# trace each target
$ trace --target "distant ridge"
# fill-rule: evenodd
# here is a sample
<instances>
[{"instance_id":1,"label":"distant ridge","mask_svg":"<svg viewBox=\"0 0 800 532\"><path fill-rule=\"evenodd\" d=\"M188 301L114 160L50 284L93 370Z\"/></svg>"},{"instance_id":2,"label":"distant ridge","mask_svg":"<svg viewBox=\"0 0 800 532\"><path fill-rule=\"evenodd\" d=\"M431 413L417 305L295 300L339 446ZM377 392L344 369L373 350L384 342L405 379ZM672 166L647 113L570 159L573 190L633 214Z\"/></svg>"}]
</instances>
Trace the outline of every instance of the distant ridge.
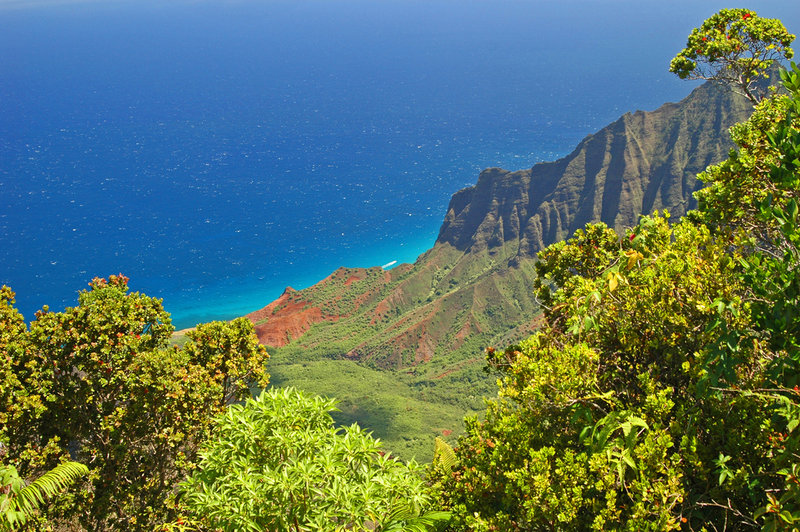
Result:
<instances>
[{"instance_id":1,"label":"distant ridge","mask_svg":"<svg viewBox=\"0 0 800 532\"><path fill-rule=\"evenodd\" d=\"M489 345L502 345L532 332L538 309L532 295L533 263L536 253L547 245L565 238L589 221L602 221L619 230L636 223L640 214L667 208L676 218L695 205L691 194L701 185L695 176L708 165L723 160L732 147L727 128L747 118L752 108L746 100L722 86L706 83L678 103L668 103L654 111L629 113L579 143L574 151L562 159L513 172L494 167L481 172L476 185L454 193L434 247L419 257L414 265L400 265L390 270L341 268L316 285L301 291L289 290L270 306L249 315L262 342L277 347L291 345L302 351L357 360L388 369L400 369L436 359L444 371L464 369L463 360L481 361L480 350Z\"/></svg>"},{"instance_id":2,"label":"distant ridge","mask_svg":"<svg viewBox=\"0 0 800 532\"><path fill-rule=\"evenodd\" d=\"M627 113L613 123L581 141L574 151L558 161L537 164L531 169L514 172L493 168L482 171L476 185L457 192L452 198L436 244L446 243L466 252L490 249L515 242L517 255L530 258L547 245L566 238L589 221L602 221L618 230L637 223L639 215L666 208L677 218L695 206L692 195L701 185L695 176L709 165L725 158L732 147L727 131L730 126L748 117L751 107L744 98L717 84L705 83L680 102L665 104L655 111Z\"/></svg>"}]
</instances>

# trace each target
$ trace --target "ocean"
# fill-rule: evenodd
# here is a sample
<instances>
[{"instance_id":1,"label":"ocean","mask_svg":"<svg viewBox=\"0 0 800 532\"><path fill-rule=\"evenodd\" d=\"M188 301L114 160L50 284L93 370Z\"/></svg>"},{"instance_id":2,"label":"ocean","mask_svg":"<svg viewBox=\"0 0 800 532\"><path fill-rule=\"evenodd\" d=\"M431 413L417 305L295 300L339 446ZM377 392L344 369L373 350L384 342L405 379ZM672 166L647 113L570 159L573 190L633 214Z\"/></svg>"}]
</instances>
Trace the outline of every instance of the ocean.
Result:
<instances>
[{"instance_id":1,"label":"ocean","mask_svg":"<svg viewBox=\"0 0 800 532\"><path fill-rule=\"evenodd\" d=\"M681 81L667 71L670 58L683 47L690 30L725 4L719 2L600 0L533 1L403 0L82 1L66 2L0 0L0 282L15 289L18 307L28 319L45 304L55 311L77 303L77 294L94 277L124 272L133 290L162 298L178 329L214 319L229 319L257 309L278 297L286 286L301 288L317 282L339 266L380 266L394 261L411 262L434 243L451 194L474 183L481 169L496 166L515 170L565 155L583 138L625 113L683 99L697 83ZM790 30L800 30L796 0L749 2L760 15L781 18Z\"/></svg>"}]
</instances>

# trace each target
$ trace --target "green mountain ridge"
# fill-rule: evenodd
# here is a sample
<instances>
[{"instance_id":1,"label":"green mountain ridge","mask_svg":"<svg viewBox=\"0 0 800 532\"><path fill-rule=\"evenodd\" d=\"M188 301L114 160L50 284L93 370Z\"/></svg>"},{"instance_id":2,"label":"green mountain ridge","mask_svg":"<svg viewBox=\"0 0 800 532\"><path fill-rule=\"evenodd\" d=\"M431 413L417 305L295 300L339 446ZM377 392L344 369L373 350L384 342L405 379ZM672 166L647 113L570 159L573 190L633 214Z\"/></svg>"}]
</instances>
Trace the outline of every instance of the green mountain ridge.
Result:
<instances>
[{"instance_id":1,"label":"green mountain ridge","mask_svg":"<svg viewBox=\"0 0 800 532\"><path fill-rule=\"evenodd\" d=\"M536 253L591 221L602 221L618 230L636 223L640 214L667 208L676 218L694 206L692 193L701 186L695 176L709 165L724 159L733 146L726 130L748 116L752 108L747 101L724 87L706 83L678 103L668 103L654 111L629 113L583 140L572 153L561 159L514 172L492 167L480 173L476 185L454 193L435 244L412 265L404 264L386 272L380 268L341 268L316 285L300 291L289 289L276 301L249 316L262 343L274 348L271 369L274 384L292 384L313 392L336 396L342 400L340 422L358 421L376 432L397 455L427 457L432 437L457 429L464 414L481 409L481 396L494 394L492 380L482 372L485 347L506 345L529 335L535 328L539 310L532 291ZM407 400L396 402L382 394L400 381ZM394 430L395 424L418 419L417 429ZM351 379L370 380L369 391Z\"/></svg>"},{"instance_id":2,"label":"green mountain ridge","mask_svg":"<svg viewBox=\"0 0 800 532\"><path fill-rule=\"evenodd\" d=\"M639 215L666 208L677 218L695 206L692 194L701 186L695 176L710 164L722 160L732 147L727 131L730 126L748 116L752 106L744 99L719 84L706 83L697 88L681 102L666 104L654 111L627 113L610 125L585 138L572 153L557 161L537 164L531 169L512 172L493 167L482 172L475 186L461 190L453 196L436 244L448 243L461 250L496 249L507 242L519 241L517 253L520 257L530 257L548 245L564 239L588 222L602 221L619 231L636 223Z\"/></svg>"}]
</instances>

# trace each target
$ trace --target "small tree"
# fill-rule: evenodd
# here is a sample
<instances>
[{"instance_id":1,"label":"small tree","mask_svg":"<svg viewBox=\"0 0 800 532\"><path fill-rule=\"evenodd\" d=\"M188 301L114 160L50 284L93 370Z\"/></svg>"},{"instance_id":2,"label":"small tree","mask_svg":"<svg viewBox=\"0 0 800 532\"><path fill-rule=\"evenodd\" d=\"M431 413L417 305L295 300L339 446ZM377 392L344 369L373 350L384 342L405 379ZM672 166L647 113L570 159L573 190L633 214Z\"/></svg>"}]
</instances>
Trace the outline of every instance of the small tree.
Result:
<instances>
[{"instance_id":1,"label":"small tree","mask_svg":"<svg viewBox=\"0 0 800 532\"><path fill-rule=\"evenodd\" d=\"M114 274L107 279L95 278L88 289L79 294L79 305L60 312L39 311L28 332L10 304L12 295L8 289L0 294L0 321L13 325L14 335L0 335L9 356L0 369L5 382L26 393L17 394L24 409L0 392L0 419L9 420L4 430L9 446L9 458L25 478L37 477L67 455L89 466L88 482L65 505L48 508L52 516L74 515L89 529L145 530L172 517L166 501L175 491L177 484L191 471L199 445L208 435L213 419L227 408L228 403L250 396L249 385L267 385L266 350L258 344L249 322L242 318L229 323L217 322L198 326L182 350L168 344L173 328L161 300L128 290L128 278Z\"/></svg>"},{"instance_id":2,"label":"small tree","mask_svg":"<svg viewBox=\"0 0 800 532\"><path fill-rule=\"evenodd\" d=\"M682 79L697 79L717 81L731 84L754 104L764 98L767 92L756 87L758 77L768 77L767 71L775 60L789 59L794 55L790 45L796 36L789 33L778 19L761 18L753 11L746 9L723 9L704 22L699 28L695 28L688 38L686 47L670 62L670 70Z\"/></svg>"},{"instance_id":3,"label":"small tree","mask_svg":"<svg viewBox=\"0 0 800 532\"><path fill-rule=\"evenodd\" d=\"M337 430L329 413L336 406L333 400L309 396L290 388L265 391L259 397L231 407L219 420L215 437L207 445L198 471L185 483L183 500L195 517L214 530L236 531L240 530L305 531L374 530L378 531L433 530L448 519L450 515L440 512L423 513L431 503L430 496L413 464L407 465L381 452L379 443L356 425Z\"/></svg>"}]
</instances>

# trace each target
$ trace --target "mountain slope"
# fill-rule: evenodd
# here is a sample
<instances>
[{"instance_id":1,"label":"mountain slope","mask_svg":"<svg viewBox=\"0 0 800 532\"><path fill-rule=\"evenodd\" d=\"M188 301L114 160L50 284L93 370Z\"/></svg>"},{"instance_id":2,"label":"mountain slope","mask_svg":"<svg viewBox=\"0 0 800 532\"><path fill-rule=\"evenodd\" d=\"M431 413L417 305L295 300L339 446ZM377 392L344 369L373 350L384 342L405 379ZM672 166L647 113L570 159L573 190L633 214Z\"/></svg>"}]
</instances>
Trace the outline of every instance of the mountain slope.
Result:
<instances>
[{"instance_id":1,"label":"mountain slope","mask_svg":"<svg viewBox=\"0 0 800 532\"><path fill-rule=\"evenodd\" d=\"M748 116L749 103L719 85L704 84L680 103L666 104L655 111L630 113L594 134L586 137L571 154L557 161L514 172L493 168L482 171L475 186L457 192L452 198L435 245L412 265L403 265L386 272L380 269L341 269L314 286L300 292L289 290L277 301L250 316L263 343L280 347L289 343L396 369L426 362L446 352L479 349L475 339L490 343L511 328L529 325L537 309L529 290L533 269L530 261L540 249L569 235L587 222L600 220L619 230L636 223L640 214L666 208L677 217L693 206L692 194L700 185L694 176L710 164L724 158L731 146L726 129Z\"/></svg>"},{"instance_id":2,"label":"mountain slope","mask_svg":"<svg viewBox=\"0 0 800 532\"><path fill-rule=\"evenodd\" d=\"M677 218L694 206L693 193L700 185L695 176L710 164L722 160L732 146L727 133L728 127L747 117L751 109L748 102L723 86L708 83L699 87L680 103L669 103L652 112L629 113L581 142L573 152L558 161L538 164L531 169L514 172L494 168L483 171L475 186L456 192L451 201L436 243L449 243L458 249L466 251L495 248L505 242L519 241L518 254L528 258L548 245L565 238L590 221L602 221L618 230L636 223L640 214L666 208Z\"/></svg>"},{"instance_id":3,"label":"mountain slope","mask_svg":"<svg viewBox=\"0 0 800 532\"><path fill-rule=\"evenodd\" d=\"M492 394L491 380L481 372L484 347L506 345L530 334L536 327L538 308L532 293L535 256L540 249L567 236L587 222L601 220L619 230L636 223L640 214L666 208L679 217L694 205L691 194L700 186L694 175L725 157L732 146L727 131L731 125L746 118L752 109L746 101L722 87L704 84L679 103L667 104L654 111L628 114L584 140L567 157L515 172L492 168L482 171L476 184L453 195L435 244L412 265L402 264L391 270L341 268L312 287L298 291L289 289L276 301L249 316L262 343L276 348L270 365L274 384L296 384L316 393L332 393L342 400L342 422L360 421L388 443L393 451L404 456L427 456L432 435L440 435L442 420L481 408L480 396ZM355 393L364 383L347 380L353 375L371 375L376 385L372 394ZM392 382L404 385L405 400L382 395ZM332 358L344 367L356 363L360 369L346 372L331 371ZM392 419L420 427L420 432L399 431Z\"/></svg>"}]
</instances>

